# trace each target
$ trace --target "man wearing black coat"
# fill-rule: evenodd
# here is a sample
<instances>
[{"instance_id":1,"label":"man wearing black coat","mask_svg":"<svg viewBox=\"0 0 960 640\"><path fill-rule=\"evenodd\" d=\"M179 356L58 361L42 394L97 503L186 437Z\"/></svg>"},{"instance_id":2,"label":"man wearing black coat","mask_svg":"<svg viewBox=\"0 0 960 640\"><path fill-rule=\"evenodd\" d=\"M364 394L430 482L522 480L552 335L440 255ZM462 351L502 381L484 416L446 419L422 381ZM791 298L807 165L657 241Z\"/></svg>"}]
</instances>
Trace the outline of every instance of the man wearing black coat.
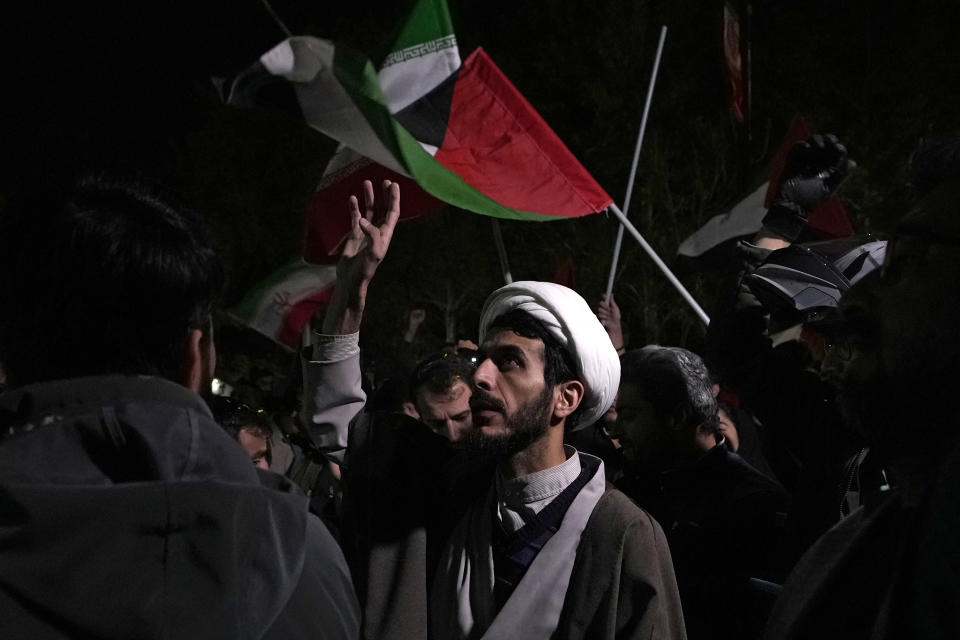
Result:
<instances>
[{"instance_id":1,"label":"man wearing black coat","mask_svg":"<svg viewBox=\"0 0 960 640\"><path fill-rule=\"evenodd\" d=\"M777 555L788 500L785 492L777 483L758 472L727 448L718 429L717 407L706 368L698 356L684 349L652 345L624 354L615 435L621 442L628 470L619 487L659 521L666 534L674 564L689 638L753 638L761 631L771 600L755 588L778 577Z\"/></svg>"},{"instance_id":2,"label":"man wearing black coat","mask_svg":"<svg viewBox=\"0 0 960 640\"><path fill-rule=\"evenodd\" d=\"M323 525L307 513L306 498L267 487L283 485L276 476L259 474L239 445L217 426L199 393L209 387L215 360L210 312L223 279L210 234L198 216L166 196L135 183L100 178L83 180L67 189L32 193L6 207L0 217L0 357L9 386L0 401L0 638L351 638L357 635L360 617L343 556Z\"/></svg>"}]
</instances>

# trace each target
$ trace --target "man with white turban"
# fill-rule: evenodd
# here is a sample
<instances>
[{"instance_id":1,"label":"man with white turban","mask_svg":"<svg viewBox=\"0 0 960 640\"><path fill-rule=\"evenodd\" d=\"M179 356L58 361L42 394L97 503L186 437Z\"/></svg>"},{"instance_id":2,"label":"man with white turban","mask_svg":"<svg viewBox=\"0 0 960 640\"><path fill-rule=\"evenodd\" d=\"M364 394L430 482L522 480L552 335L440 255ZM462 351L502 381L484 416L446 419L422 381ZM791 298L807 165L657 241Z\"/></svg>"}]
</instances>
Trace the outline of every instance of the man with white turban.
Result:
<instances>
[{"instance_id":1,"label":"man with white turban","mask_svg":"<svg viewBox=\"0 0 960 640\"><path fill-rule=\"evenodd\" d=\"M367 217L361 217L356 199L350 199L355 227L338 271L337 297L331 305L314 358L304 369L308 390L307 423L316 440L344 462L348 519L344 537L364 612L364 638L524 638L684 638L684 625L668 546L658 523L605 481L602 461L563 444L564 431L596 421L611 406L619 386L620 364L615 349L587 303L574 291L552 283L518 282L495 291L484 304L480 325L480 356L470 401L474 425L459 448L405 417L362 412L358 357L347 346L358 328L369 281L386 251L399 208L399 190L386 184L387 216L378 227L371 184L364 184ZM346 445L344 453L330 443Z\"/></svg>"}]
</instances>

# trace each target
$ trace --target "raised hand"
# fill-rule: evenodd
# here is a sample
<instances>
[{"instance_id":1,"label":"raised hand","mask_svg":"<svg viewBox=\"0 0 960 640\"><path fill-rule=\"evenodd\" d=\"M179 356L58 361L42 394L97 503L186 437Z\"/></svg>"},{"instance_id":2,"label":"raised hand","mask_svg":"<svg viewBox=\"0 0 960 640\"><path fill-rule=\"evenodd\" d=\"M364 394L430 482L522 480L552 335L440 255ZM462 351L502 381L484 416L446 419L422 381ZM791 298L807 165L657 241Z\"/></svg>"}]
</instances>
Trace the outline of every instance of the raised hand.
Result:
<instances>
[{"instance_id":1,"label":"raised hand","mask_svg":"<svg viewBox=\"0 0 960 640\"><path fill-rule=\"evenodd\" d=\"M375 200L373 184L368 180L364 180L362 187L365 212L361 213L358 198L354 196L349 197L348 206L351 222L351 230L345 242L341 256L337 266L338 285L347 284L369 283L386 254L400 213L400 191L397 183L386 180L381 184L382 198L378 205Z\"/></svg>"},{"instance_id":2,"label":"raised hand","mask_svg":"<svg viewBox=\"0 0 960 640\"><path fill-rule=\"evenodd\" d=\"M835 190L854 164L849 158L845 146L832 134L823 135L815 135L804 141L797 143L791 151L778 200L794 204L804 211L810 211Z\"/></svg>"},{"instance_id":3,"label":"raised hand","mask_svg":"<svg viewBox=\"0 0 960 640\"><path fill-rule=\"evenodd\" d=\"M621 320L621 313L612 293L610 294L609 299L600 301L597 308L597 316L609 336L614 347L620 352L625 349Z\"/></svg>"},{"instance_id":4,"label":"raised hand","mask_svg":"<svg viewBox=\"0 0 960 640\"><path fill-rule=\"evenodd\" d=\"M855 164L849 157L846 148L833 134L817 135L796 144L790 152L780 189L763 220L764 227L786 241L794 242L806 227L808 214L833 193Z\"/></svg>"},{"instance_id":5,"label":"raised hand","mask_svg":"<svg viewBox=\"0 0 960 640\"><path fill-rule=\"evenodd\" d=\"M359 330L368 286L387 253L400 212L400 191L397 183L385 179L381 185L382 195L380 202L375 201L373 184L367 180L362 185L364 210L362 214L357 196L351 196L348 202L348 208L351 219L351 230L345 242L337 268L337 282L334 297L327 311L323 326L323 333L336 335L354 333Z\"/></svg>"}]
</instances>

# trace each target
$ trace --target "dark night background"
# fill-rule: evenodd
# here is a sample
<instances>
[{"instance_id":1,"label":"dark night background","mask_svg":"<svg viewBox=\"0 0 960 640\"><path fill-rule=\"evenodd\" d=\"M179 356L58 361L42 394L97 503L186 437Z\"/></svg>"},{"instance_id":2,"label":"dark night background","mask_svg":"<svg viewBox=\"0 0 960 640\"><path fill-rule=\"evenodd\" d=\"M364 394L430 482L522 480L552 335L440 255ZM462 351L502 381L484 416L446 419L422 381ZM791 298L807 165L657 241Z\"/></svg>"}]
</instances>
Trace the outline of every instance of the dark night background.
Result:
<instances>
[{"instance_id":1,"label":"dark night background","mask_svg":"<svg viewBox=\"0 0 960 640\"><path fill-rule=\"evenodd\" d=\"M956 44L960 10L956 2L754 1L752 26L752 138L730 118L721 67L720 0L449 1L462 56L482 45L618 204L622 200L660 24L670 27L634 194L631 219L669 263L680 241L714 214L721 213L764 180L769 161L794 114L804 114L819 132L836 132L860 167L841 189L859 230L885 235L904 210L907 161L919 136L960 131L960 48ZM336 145L277 109L238 111L221 106L209 78L235 74L284 37L259 0L197 2L27 3L2 9L4 88L0 101L0 198L38 175L72 167L113 168L161 181L208 215L217 233L231 278L225 304L233 305L254 282L299 254L304 206ZM448 210L441 215L402 224L371 294L366 332L400 334L410 308L427 308L426 332L443 339L443 306L448 290L463 298L455 313L459 334L470 338L482 298L501 282L488 218ZM550 279L559 264L570 257L576 265L576 287L592 302L603 293L616 221L597 215L556 223L502 223L513 273L517 279ZM615 290L633 346L656 342L698 346L703 327L628 237ZM381 60L411 2L351 2L274 0L272 7L292 31L343 40ZM688 272L683 279L709 313L723 286L720 272Z\"/></svg>"}]
</instances>

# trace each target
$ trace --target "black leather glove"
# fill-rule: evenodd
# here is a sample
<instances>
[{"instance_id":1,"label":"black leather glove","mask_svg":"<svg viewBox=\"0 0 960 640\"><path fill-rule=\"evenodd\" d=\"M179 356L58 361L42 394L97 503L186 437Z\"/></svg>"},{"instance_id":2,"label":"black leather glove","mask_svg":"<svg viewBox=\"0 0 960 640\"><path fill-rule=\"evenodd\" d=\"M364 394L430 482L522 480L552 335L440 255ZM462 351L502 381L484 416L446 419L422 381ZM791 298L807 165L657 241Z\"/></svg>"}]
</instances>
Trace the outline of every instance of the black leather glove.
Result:
<instances>
[{"instance_id":1,"label":"black leather glove","mask_svg":"<svg viewBox=\"0 0 960 640\"><path fill-rule=\"evenodd\" d=\"M848 157L846 148L833 134L817 135L796 144L790 154L779 193L763 220L763 226L790 241L795 241L805 227L809 213L831 194L842 181L854 164Z\"/></svg>"}]
</instances>

